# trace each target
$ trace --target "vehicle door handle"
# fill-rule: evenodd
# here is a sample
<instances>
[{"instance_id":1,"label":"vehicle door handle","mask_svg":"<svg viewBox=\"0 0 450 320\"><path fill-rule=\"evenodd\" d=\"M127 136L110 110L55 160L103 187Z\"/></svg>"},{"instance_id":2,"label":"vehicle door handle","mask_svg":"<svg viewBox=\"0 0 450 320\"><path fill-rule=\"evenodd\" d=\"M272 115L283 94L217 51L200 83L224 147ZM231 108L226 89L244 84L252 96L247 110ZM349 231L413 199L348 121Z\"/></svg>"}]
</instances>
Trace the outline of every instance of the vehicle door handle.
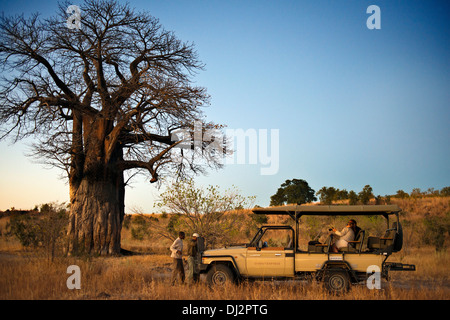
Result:
<instances>
[{"instance_id":1,"label":"vehicle door handle","mask_svg":"<svg viewBox=\"0 0 450 320\"><path fill-rule=\"evenodd\" d=\"M274 255L276 256L281 256L281 253L277 253L277 254Z\"/></svg>"}]
</instances>

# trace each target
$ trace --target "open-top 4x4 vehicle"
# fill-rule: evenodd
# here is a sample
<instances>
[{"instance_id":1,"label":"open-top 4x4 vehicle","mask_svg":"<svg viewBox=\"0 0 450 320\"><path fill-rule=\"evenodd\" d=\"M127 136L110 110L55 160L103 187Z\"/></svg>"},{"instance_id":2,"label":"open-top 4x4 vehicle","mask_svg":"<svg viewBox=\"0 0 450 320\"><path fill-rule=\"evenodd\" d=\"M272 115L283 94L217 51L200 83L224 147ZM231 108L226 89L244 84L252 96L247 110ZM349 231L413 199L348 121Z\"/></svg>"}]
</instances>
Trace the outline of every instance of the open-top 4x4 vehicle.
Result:
<instances>
[{"instance_id":1,"label":"open-top 4x4 vehicle","mask_svg":"<svg viewBox=\"0 0 450 320\"><path fill-rule=\"evenodd\" d=\"M288 205L279 207L257 208L253 209L253 213L258 214L290 216L295 222L294 226L286 225L263 225L248 244L204 251L201 253L200 272L206 274L207 282L211 285L219 285L244 279L315 279L323 282L330 291L338 293L347 290L351 285L366 280L369 275L369 270L381 272L380 276L388 280L390 271L414 271L416 266L387 261L390 255L401 250L403 243L403 233L399 218L400 207L393 205L368 205L364 206L346 205L317 206L303 205ZM350 241L347 248L340 248L338 253L331 252L332 236L328 236L324 243L316 241L310 241L306 249L301 250L299 244L299 229L300 218L304 216L360 216L363 215L380 215L384 217L387 224L384 236L380 237L366 237L365 230L360 230L353 241ZM270 234L284 234L285 241L274 243Z\"/></svg>"}]
</instances>

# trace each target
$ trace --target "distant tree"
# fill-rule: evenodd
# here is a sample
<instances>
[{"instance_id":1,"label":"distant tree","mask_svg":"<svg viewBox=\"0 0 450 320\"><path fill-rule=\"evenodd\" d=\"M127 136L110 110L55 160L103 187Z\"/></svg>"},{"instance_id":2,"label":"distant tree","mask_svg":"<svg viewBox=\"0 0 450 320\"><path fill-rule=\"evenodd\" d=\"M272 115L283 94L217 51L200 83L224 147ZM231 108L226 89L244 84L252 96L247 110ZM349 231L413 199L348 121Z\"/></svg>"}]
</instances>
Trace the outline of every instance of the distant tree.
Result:
<instances>
[{"instance_id":1,"label":"distant tree","mask_svg":"<svg viewBox=\"0 0 450 320\"><path fill-rule=\"evenodd\" d=\"M410 196L414 198L422 197L423 195L423 194L420 188L413 188L411 192Z\"/></svg>"},{"instance_id":2,"label":"distant tree","mask_svg":"<svg viewBox=\"0 0 450 320\"><path fill-rule=\"evenodd\" d=\"M281 205L289 203L302 204L318 200L315 196L315 192L308 184L305 180L301 179L293 179L291 180L286 180L277 191L276 194L272 195L271 198L270 206L274 206Z\"/></svg>"},{"instance_id":3,"label":"distant tree","mask_svg":"<svg viewBox=\"0 0 450 320\"><path fill-rule=\"evenodd\" d=\"M358 196L355 191L351 190L348 194L349 204L352 205L356 205L358 201Z\"/></svg>"},{"instance_id":4,"label":"distant tree","mask_svg":"<svg viewBox=\"0 0 450 320\"><path fill-rule=\"evenodd\" d=\"M328 187L324 186L320 190L316 192L316 195L319 196L320 202L324 204L330 205L334 201L340 200L344 200L348 199L349 193L346 189L341 190L337 188L332 187Z\"/></svg>"},{"instance_id":5,"label":"distant tree","mask_svg":"<svg viewBox=\"0 0 450 320\"><path fill-rule=\"evenodd\" d=\"M439 190L435 190L434 188L428 188L426 192L426 195L431 196L438 196L439 194Z\"/></svg>"},{"instance_id":6,"label":"distant tree","mask_svg":"<svg viewBox=\"0 0 450 320\"><path fill-rule=\"evenodd\" d=\"M286 197L282 188L277 189L277 193L271 196L270 206L282 205L283 204L286 202Z\"/></svg>"},{"instance_id":7,"label":"distant tree","mask_svg":"<svg viewBox=\"0 0 450 320\"><path fill-rule=\"evenodd\" d=\"M359 191L358 197L362 204L368 204L371 198L375 197L374 196L372 192L373 190L371 186L370 185L366 185L360 193Z\"/></svg>"},{"instance_id":8,"label":"distant tree","mask_svg":"<svg viewBox=\"0 0 450 320\"><path fill-rule=\"evenodd\" d=\"M397 198L404 199L409 197L409 194L402 190L398 190L395 196Z\"/></svg>"},{"instance_id":9,"label":"distant tree","mask_svg":"<svg viewBox=\"0 0 450 320\"><path fill-rule=\"evenodd\" d=\"M391 196L389 195L385 195L385 200L386 204L389 204L387 205L391 204Z\"/></svg>"},{"instance_id":10,"label":"distant tree","mask_svg":"<svg viewBox=\"0 0 450 320\"><path fill-rule=\"evenodd\" d=\"M383 200L384 199L380 196L382 195L379 195L375 197L375 204L377 205L381 205Z\"/></svg>"},{"instance_id":11,"label":"distant tree","mask_svg":"<svg viewBox=\"0 0 450 320\"><path fill-rule=\"evenodd\" d=\"M449 186L442 188L440 191L440 195L443 196L450 196L450 186Z\"/></svg>"},{"instance_id":12,"label":"distant tree","mask_svg":"<svg viewBox=\"0 0 450 320\"><path fill-rule=\"evenodd\" d=\"M331 205L334 199L335 201L337 197L338 190L333 187L327 187L325 186L320 189L320 190L316 192L316 195L318 195L321 203L328 205Z\"/></svg>"},{"instance_id":13,"label":"distant tree","mask_svg":"<svg viewBox=\"0 0 450 320\"><path fill-rule=\"evenodd\" d=\"M348 191L345 189L341 190L337 189L336 198L336 200L343 200L348 199Z\"/></svg>"}]
</instances>

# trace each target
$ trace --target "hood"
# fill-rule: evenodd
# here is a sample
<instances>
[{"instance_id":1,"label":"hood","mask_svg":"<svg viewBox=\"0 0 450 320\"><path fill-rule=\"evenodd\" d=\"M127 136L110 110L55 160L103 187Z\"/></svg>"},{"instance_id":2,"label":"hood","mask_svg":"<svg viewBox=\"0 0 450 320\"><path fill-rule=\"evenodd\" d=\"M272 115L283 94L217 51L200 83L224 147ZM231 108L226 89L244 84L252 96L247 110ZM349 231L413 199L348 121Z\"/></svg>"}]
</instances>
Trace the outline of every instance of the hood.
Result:
<instances>
[{"instance_id":1,"label":"hood","mask_svg":"<svg viewBox=\"0 0 450 320\"><path fill-rule=\"evenodd\" d=\"M220 255L227 255L233 252L239 251L246 250L246 247L244 246L230 246L230 247L215 249L213 249L207 250L203 252L203 256Z\"/></svg>"}]
</instances>

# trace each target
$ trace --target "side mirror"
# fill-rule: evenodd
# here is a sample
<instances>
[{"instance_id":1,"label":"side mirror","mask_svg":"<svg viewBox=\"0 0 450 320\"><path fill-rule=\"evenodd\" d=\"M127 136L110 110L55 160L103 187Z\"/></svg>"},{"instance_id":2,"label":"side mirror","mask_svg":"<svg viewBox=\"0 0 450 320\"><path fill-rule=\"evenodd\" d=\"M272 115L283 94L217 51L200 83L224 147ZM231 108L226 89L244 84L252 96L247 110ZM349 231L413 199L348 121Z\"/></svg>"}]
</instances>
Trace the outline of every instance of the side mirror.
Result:
<instances>
[{"instance_id":1,"label":"side mirror","mask_svg":"<svg viewBox=\"0 0 450 320\"><path fill-rule=\"evenodd\" d=\"M258 241L258 244L256 248L257 251L260 251L263 245L263 243L260 239L260 241Z\"/></svg>"}]
</instances>

